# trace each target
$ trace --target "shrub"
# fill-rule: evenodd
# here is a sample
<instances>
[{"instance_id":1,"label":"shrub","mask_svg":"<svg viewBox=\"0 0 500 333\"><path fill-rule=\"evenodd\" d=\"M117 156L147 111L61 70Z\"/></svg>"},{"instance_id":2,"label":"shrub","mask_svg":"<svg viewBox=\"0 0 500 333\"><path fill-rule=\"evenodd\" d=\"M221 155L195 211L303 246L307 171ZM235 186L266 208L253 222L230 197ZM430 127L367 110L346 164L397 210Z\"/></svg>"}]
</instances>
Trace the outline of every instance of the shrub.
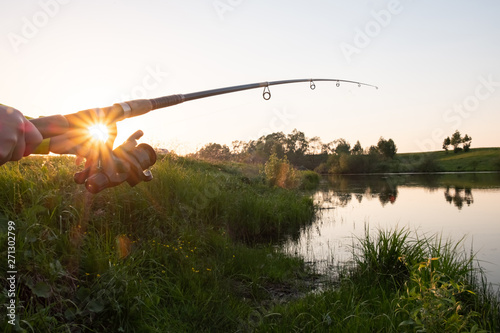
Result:
<instances>
[{"instance_id":1,"label":"shrub","mask_svg":"<svg viewBox=\"0 0 500 333\"><path fill-rule=\"evenodd\" d=\"M318 185L320 181L320 175L316 172L308 170L304 171L301 171L299 174L301 179L300 180L300 188L306 190L315 189Z\"/></svg>"},{"instance_id":2,"label":"shrub","mask_svg":"<svg viewBox=\"0 0 500 333\"><path fill-rule=\"evenodd\" d=\"M437 161L436 158L429 154L426 154L420 162L421 163L418 163L416 168L418 172L438 172L443 170Z\"/></svg>"},{"instance_id":3,"label":"shrub","mask_svg":"<svg viewBox=\"0 0 500 333\"><path fill-rule=\"evenodd\" d=\"M278 158L274 152L265 164L264 169L264 173L268 184L272 186L276 186L289 189L294 188L298 186L299 182L295 169L291 166L286 156L282 158Z\"/></svg>"}]
</instances>

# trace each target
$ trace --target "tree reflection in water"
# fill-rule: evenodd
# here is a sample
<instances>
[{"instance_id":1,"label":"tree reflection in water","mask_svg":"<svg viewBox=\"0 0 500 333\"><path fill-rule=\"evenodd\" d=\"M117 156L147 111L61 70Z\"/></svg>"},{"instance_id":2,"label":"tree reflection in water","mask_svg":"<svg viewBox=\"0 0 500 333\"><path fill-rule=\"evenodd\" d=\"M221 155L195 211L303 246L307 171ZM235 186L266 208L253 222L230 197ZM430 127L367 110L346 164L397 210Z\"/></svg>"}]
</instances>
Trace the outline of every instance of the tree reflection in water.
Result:
<instances>
[{"instance_id":1,"label":"tree reflection in water","mask_svg":"<svg viewBox=\"0 0 500 333\"><path fill-rule=\"evenodd\" d=\"M444 193L445 199L448 203L452 203L460 210L463 206L465 202L469 207L474 201L472 194L471 188L466 188L454 187L454 191L452 193L450 190L451 186L447 186Z\"/></svg>"},{"instance_id":2,"label":"tree reflection in water","mask_svg":"<svg viewBox=\"0 0 500 333\"><path fill-rule=\"evenodd\" d=\"M395 204L399 193L398 186L409 187L423 187L432 192L444 190L444 196L446 201L461 210L465 205L469 206L475 202L472 193L472 188L489 188L498 182L500 177L499 174L485 174L481 175L473 174L422 174L418 175L402 174L396 175L331 175L326 178L325 186L318 190L314 196L315 202L319 205L320 209L331 209L337 207L345 207L354 199L360 204L364 198L377 198L383 207L388 204Z\"/></svg>"},{"instance_id":3,"label":"tree reflection in water","mask_svg":"<svg viewBox=\"0 0 500 333\"><path fill-rule=\"evenodd\" d=\"M353 176L330 176L328 179L328 186L317 191L314 197L315 202L323 209L328 209L336 207L344 207L348 205L354 197L360 204L365 197L372 198L378 198L383 207L388 203L394 204L398 195L397 184L393 177Z\"/></svg>"}]
</instances>

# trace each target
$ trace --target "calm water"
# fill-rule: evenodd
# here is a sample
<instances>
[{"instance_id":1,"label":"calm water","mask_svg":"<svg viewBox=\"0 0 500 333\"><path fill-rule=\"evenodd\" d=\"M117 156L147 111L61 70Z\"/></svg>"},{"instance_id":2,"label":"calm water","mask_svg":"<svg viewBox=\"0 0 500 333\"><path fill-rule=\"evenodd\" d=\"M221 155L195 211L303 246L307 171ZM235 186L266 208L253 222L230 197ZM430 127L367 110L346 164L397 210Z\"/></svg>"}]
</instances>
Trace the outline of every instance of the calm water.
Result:
<instances>
[{"instance_id":1,"label":"calm water","mask_svg":"<svg viewBox=\"0 0 500 333\"><path fill-rule=\"evenodd\" d=\"M320 270L332 264L348 262L351 258L350 246L353 242L353 236L363 236L367 227L374 236L377 228L390 229L406 227L421 234L441 234L445 239L450 238L455 241L465 236L464 248L469 254L471 245L486 272L489 282L500 285L500 173L470 173L465 174L413 175L369 176L332 176L323 179L320 188L314 195L314 199L321 208L316 221L310 226L302 230L298 240L288 241L284 246L288 251L303 256L307 261L315 263Z\"/></svg>"}]
</instances>

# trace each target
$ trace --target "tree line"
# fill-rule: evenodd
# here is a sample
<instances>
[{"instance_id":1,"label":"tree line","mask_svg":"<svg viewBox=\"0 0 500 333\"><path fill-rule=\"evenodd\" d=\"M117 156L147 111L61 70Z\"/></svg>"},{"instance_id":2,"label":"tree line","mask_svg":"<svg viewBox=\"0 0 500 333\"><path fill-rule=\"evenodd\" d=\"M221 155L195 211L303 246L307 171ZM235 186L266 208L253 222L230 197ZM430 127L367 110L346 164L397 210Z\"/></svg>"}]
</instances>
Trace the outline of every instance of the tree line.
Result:
<instances>
[{"instance_id":1,"label":"tree line","mask_svg":"<svg viewBox=\"0 0 500 333\"><path fill-rule=\"evenodd\" d=\"M397 151L397 146L392 139L385 140L382 136L376 144L363 148L359 140L352 146L343 137L324 144L319 137L307 138L303 132L295 129L290 133L277 132L262 136L256 140L242 141L233 141L231 147L215 143L208 143L192 155L198 158L216 161L230 161L262 164L269 160L270 156L275 154L278 159L286 158L295 168L315 170L321 173L378 172L384 164L393 159Z\"/></svg>"}]
</instances>

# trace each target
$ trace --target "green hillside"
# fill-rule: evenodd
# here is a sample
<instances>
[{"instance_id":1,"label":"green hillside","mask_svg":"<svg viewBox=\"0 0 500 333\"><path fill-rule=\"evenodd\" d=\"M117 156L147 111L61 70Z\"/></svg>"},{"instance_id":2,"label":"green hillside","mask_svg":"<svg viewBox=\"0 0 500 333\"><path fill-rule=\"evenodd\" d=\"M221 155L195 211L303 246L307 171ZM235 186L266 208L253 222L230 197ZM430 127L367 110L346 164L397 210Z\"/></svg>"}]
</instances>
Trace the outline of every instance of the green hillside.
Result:
<instances>
[{"instance_id":1,"label":"green hillside","mask_svg":"<svg viewBox=\"0 0 500 333\"><path fill-rule=\"evenodd\" d=\"M476 148L466 152L459 152L455 153L451 151L441 151L418 153L408 153L398 154L396 158L399 165L399 170L403 169L413 170L417 165L422 167L419 171L437 171L449 172L482 171L500 171L500 148ZM426 165L428 170L425 167Z\"/></svg>"}]
</instances>

